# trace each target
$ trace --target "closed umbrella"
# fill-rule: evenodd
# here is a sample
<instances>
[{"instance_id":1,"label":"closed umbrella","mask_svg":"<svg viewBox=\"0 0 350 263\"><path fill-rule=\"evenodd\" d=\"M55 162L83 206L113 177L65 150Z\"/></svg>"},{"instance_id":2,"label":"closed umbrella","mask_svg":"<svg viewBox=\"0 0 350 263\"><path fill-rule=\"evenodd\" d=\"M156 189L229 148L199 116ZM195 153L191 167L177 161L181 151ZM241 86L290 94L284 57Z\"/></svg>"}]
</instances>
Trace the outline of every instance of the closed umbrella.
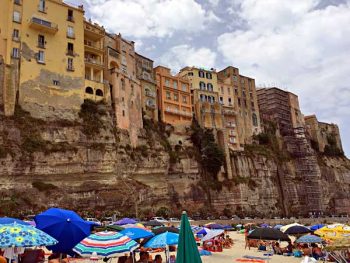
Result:
<instances>
[{"instance_id":1,"label":"closed umbrella","mask_svg":"<svg viewBox=\"0 0 350 263\"><path fill-rule=\"evenodd\" d=\"M294 226L290 227L284 231L285 234L292 235L296 235L308 233L313 232L310 229L304 226Z\"/></svg>"},{"instance_id":2,"label":"closed umbrella","mask_svg":"<svg viewBox=\"0 0 350 263\"><path fill-rule=\"evenodd\" d=\"M214 230L209 230L205 236L203 237L201 241L203 241L204 242L214 238L215 237L216 237L224 233L224 230L216 229L212 229Z\"/></svg>"},{"instance_id":3,"label":"closed umbrella","mask_svg":"<svg viewBox=\"0 0 350 263\"><path fill-rule=\"evenodd\" d=\"M129 237L117 232L109 231L105 231L103 232L99 232L91 235L82 240L80 243L75 246L73 250L80 255L84 257L89 257L94 254L98 256L99 258L112 257L120 256L127 252L131 252L135 250L139 245Z\"/></svg>"},{"instance_id":4,"label":"closed umbrella","mask_svg":"<svg viewBox=\"0 0 350 263\"><path fill-rule=\"evenodd\" d=\"M71 254L73 248L82 240L86 237L90 235L91 225L87 223L78 215L73 211L56 208L51 208L46 211L40 214L35 217L36 227L41 230L58 240L59 244L47 247L55 252Z\"/></svg>"},{"instance_id":5,"label":"closed umbrella","mask_svg":"<svg viewBox=\"0 0 350 263\"><path fill-rule=\"evenodd\" d=\"M290 241L290 238L284 233L279 230L272 228L256 228L258 229L255 229L248 235L248 239L270 240L288 241Z\"/></svg>"},{"instance_id":6,"label":"closed umbrella","mask_svg":"<svg viewBox=\"0 0 350 263\"><path fill-rule=\"evenodd\" d=\"M324 240L323 239L317 236L313 235L305 235L296 240L296 243L320 243Z\"/></svg>"},{"instance_id":7,"label":"closed umbrella","mask_svg":"<svg viewBox=\"0 0 350 263\"><path fill-rule=\"evenodd\" d=\"M147 230L146 230L139 228L126 228L120 232L120 234L125 235L129 237L133 240L137 240L137 239L153 237L155 234Z\"/></svg>"},{"instance_id":8,"label":"closed umbrella","mask_svg":"<svg viewBox=\"0 0 350 263\"><path fill-rule=\"evenodd\" d=\"M176 259L176 263L200 263L202 262L194 236L188 219L186 211L182 213L181 222L181 227L178 245L177 255Z\"/></svg>"}]
</instances>

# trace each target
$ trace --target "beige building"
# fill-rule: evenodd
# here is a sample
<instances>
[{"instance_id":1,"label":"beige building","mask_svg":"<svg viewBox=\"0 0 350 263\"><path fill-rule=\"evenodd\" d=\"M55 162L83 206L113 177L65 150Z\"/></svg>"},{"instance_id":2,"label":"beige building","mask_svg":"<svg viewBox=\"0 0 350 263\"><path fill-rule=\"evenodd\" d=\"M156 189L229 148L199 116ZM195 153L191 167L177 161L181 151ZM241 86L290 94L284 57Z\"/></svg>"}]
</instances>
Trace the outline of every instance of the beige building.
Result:
<instances>
[{"instance_id":1,"label":"beige building","mask_svg":"<svg viewBox=\"0 0 350 263\"><path fill-rule=\"evenodd\" d=\"M139 132L143 125L142 118L141 87L140 82L136 76L136 57L134 43L126 40L120 35L116 35L106 34L105 41L104 41L106 50L105 71L105 77L109 84L110 89L112 106L115 112L116 124L118 128L129 131L129 134L131 143L134 147L137 146Z\"/></svg>"},{"instance_id":2,"label":"beige building","mask_svg":"<svg viewBox=\"0 0 350 263\"><path fill-rule=\"evenodd\" d=\"M252 136L261 132L260 116L258 107L256 89L255 84L255 80L251 78L243 76L239 74L239 69L231 66L230 66L218 72L219 86L219 101L224 107L226 114L224 114L226 125L233 136L229 137L235 139L230 139L232 147L237 150L243 150L244 144L248 144L252 142ZM231 114L228 116L227 111Z\"/></svg>"},{"instance_id":3,"label":"beige building","mask_svg":"<svg viewBox=\"0 0 350 263\"><path fill-rule=\"evenodd\" d=\"M30 1L16 0L0 0L1 11L0 22L0 55L3 59L0 72L3 71L1 95L4 113L12 116L16 102L23 108L31 113L34 117L59 119L64 118L72 119L76 117L84 98L84 37L83 16L84 12L82 7L72 7L59 0L34 0Z\"/></svg>"},{"instance_id":4,"label":"beige building","mask_svg":"<svg viewBox=\"0 0 350 263\"><path fill-rule=\"evenodd\" d=\"M190 126L192 122L192 116L193 114L192 109L190 88L188 80L185 79L179 76L172 76L170 69L163 66L158 66L154 69L156 77L157 89L158 104L160 119L162 122L176 126Z\"/></svg>"},{"instance_id":5,"label":"beige building","mask_svg":"<svg viewBox=\"0 0 350 263\"><path fill-rule=\"evenodd\" d=\"M219 103L218 89L217 82L217 72L213 69L208 70L200 68L192 67L186 67L180 70L179 76L188 79L190 84L191 94L191 99L193 106L193 110L194 114L200 125L206 128L210 128L223 129L224 127L223 122L221 105Z\"/></svg>"},{"instance_id":6,"label":"beige building","mask_svg":"<svg viewBox=\"0 0 350 263\"><path fill-rule=\"evenodd\" d=\"M152 119L156 121L158 120L157 92L156 83L153 68L153 62L152 60L141 55L136 53L136 73L137 77L140 81L141 86L142 104L142 108L143 116L146 118Z\"/></svg>"},{"instance_id":7,"label":"beige building","mask_svg":"<svg viewBox=\"0 0 350 263\"><path fill-rule=\"evenodd\" d=\"M337 125L332 123L331 124L318 121L316 115L311 115L309 116L305 116L306 130L312 141L312 143L316 143L317 147L320 152L325 152L326 148L338 149L341 154L343 150L340 133L339 129Z\"/></svg>"}]
</instances>

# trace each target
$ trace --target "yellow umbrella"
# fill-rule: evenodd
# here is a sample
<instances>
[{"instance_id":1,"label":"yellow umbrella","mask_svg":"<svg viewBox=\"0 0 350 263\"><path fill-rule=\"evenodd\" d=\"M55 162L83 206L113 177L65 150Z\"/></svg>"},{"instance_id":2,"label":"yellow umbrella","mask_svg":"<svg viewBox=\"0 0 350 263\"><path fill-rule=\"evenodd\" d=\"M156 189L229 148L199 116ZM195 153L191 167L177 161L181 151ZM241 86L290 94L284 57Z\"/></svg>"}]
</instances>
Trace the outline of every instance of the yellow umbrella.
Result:
<instances>
[{"instance_id":1,"label":"yellow umbrella","mask_svg":"<svg viewBox=\"0 0 350 263\"><path fill-rule=\"evenodd\" d=\"M350 239L348 238L341 238L336 240L327 246L326 247L325 249L328 251L333 251L346 249L350 248Z\"/></svg>"},{"instance_id":2,"label":"yellow umbrella","mask_svg":"<svg viewBox=\"0 0 350 263\"><path fill-rule=\"evenodd\" d=\"M341 239L346 238L350 238L350 226L342 224L331 224L333 225L328 225L315 231L315 234L320 236L326 239L333 240Z\"/></svg>"}]
</instances>

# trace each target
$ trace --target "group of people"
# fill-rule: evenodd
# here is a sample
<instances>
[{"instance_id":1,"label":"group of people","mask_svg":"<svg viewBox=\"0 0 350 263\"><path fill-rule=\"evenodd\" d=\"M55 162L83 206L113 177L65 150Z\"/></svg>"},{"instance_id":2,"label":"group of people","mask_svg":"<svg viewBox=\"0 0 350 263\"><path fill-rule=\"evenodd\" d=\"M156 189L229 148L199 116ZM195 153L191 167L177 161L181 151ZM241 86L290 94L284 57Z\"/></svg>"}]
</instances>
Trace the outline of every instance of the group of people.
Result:
<instances>
[{"instance_id":1,"label":"group of people","mask_svg":"<svg viewBox=\"0 0 350 263\"><path fill-rule=\"evenodd\" d=\"M224 233L220 235L219 236L207 241L203 242L203 249L210 251L216 252L220 252L224 249L223 248L227 249L232 247L234 243L232 237L231 239L229 235L225 235L225 233Z\"/></svg>"}]
</instances>

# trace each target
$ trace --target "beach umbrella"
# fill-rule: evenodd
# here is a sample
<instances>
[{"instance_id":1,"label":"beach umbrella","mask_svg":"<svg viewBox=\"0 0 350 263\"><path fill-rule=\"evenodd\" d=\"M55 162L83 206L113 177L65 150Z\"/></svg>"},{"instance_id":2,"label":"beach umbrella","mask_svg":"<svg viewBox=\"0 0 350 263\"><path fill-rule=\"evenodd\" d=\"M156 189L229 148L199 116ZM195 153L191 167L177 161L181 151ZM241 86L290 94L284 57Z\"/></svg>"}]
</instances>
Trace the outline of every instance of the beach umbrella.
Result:
<instances>
[{"instance_id":1,"label":"beach umbrella","mask_svg":"<svg viewBox=\"0 0 350 263\"><path fill-rule=\"evenodd\" d=\"M320 243L324 240L323 239L317 236L313 235L305 235L296 240L296 243Z\"/></svg>"},{"instance_id":2,"label":"beach umbrella","mask_svg":"<svg viewBox=\"0 0 350 263\"><path fill-rule=\"evenodd\" d=\"M200 256L210 256L213 254L211 252L203 249L198 249Z\"/></svg>"},{"instance_id":3,"label":"beach umbrella","mask_svg":"<svg viewBox=\"0 0 350 263\"><path fill-rule=\"evenodd\" d=\"M18 224L16 222L11 224L0 224L0 248L27 247L42 246L46 246L53 245L57 244L57 240L44 232L38 229L28 225Z\"/></svg>"},{"instance_id":4,"label":"beach umbrella","mask_svg":"<svg viewBox=\"0 0 350 263\"><path fill-rule=\"evenodd\" d=\"M113 225L123 225L132 224L136 224L137 222L136 220L129 218L125 218L121 219L113 223Z\"/></svg>"},{"instance_id":5,"label":"beach umbrella","mask_svg":"<svg viewBox=\"0 0 350 263\"><path fill-rule=\"evenodd\" d=\"M261 224L260 227L265 228L269 227L269 225L265 223L263 224Z\"/></svg>"},{"instance_id":6,"label":"beach umbrella","mask_svg":"<svg viewBox=\"0 0 350 263\"><path fill-rule=\"evenodd\" d=\"M207 233L207 234L200 240L204 242L214 238L215 237L216 237L224 233L224 230L216 229L212 229L214 230L209 230Z\"/></svg>"},{"instance_id":7,"label":"beach umbrella","mask_svg":"<svg viewBox=\"0 0 350 263\"><path fill-rule=\"evenodd\" d=\"M179 234L174 233L170 232L166 232L155 236L148 241L144 246L146 248L164 248L170 245L176 245L178 242L179 238Z\"/></svg>"},{"instance_id":8,"label":"beach umbrella","mask_svg":"<svg viewBox=\"0 0 350 263\"><path fill-rule=\"evenodd\" d=\"M106 230L119 232L125 229L123 225L123 227L116 225L109 225L103 228L96 228L94 229L99 229L101 231Z\"/></svg>"},{"instance_id":9,"label":"beach umbrella","mask_svg":"<svg viewBox=\"0 0 350 263\"><path fill-rule=\"evenodd\" d=\"M256 228L258 229L254 229L248 236L248 239L269 240L289 241L290 241L290 238L284 233L277 229L271 228Z\"/></svg>"},{"instance_id":10,"label":"beach umbrella","mask_svg":"<svg viewBox=\"0 0 350 263\"><path fill-rule=\"evenodd\" d=\"M310 227L311 232L312 231L315 231L319 229L320 229L326 225L323 224L317 224Z\"/></svg>"},{"instance_id":11,"label":"beach umbrella","mask_svg":"<svg viewBox=\"0 0 350 263\"><path fill-rule=\"evenodd\" d=\"M291 223L293 224L289 224L281 227L280 230L280 231L285 232L288 228L296 226L303 226L303 225L296 223Z\"/></svg>"},{"instance_id":12,"label":"beach umbrella","mask_svg":"<svg viewBox=\"0 0 350 263\"><path fill-rule=\"evenodd\" d=\"M11 224L15 223L17 224L30 226L31 224L28 223L18 219L7 217L3 217L1 218L0 219L0 224Z\"/></svg>"},{"instance_id":13,"label":"beach umbrella","mask_svg":"<svg viewBox=\"0 0 350 263\"><path fill-rule=\"evenodd\" d=\"M220 224L212 223L214 224L207 224L206 227L210 229L224 229L224 226Z\"/></svg>"},{"instance_id":14,"label":"beach umbrella","mask_svg":"<svg viewBox=\"0 0 350 263\"><path fill-rule=\"evenodd\" d=\"M178 247L176 259L176 263L200 263L202 262L194 236L186 213L185 210L182 214L181 221L181 227L180 234L178 242Z\"/></svg>"},{"instance_id":15,"label":"beach umbrella","mask_svg":"<svg viewBox=\"0 0 350 263\"><path fill-rule=\"evenodd\" d=\"M90 235L91 229L91 225L87 223L77 214L73 211L56 208L51 208L36 216L35 217L36 227L41 230L58 240L58 244L49 247L47 248L55 252L71 254L73 248L82 240L86 237Z\"/></svg>"},{"instance_id":16,"label":"beach umbrella","mask_svg":"<svg viewBox=\"0 0 350 263\"><path fill-rule=\"evenodd\" d=\"M342 250L349 249L350 247L350 239L348 238L341 238L334 241L325 248L326 250L331 251Z\"/></svg>"},{"instance_id":17,"label":"beach umbrella","mask_svg":"<svg viewBox=\"0 0 350 263\"><path fill-rule=\"evenodd\" d=\"M286 234L291 235L295 235L304 234L312 232L310 229L304 226L294 226L290 227L283 232Z\"/></svg>"},{"instance_id":18,"label":"beach umbrella","mask_svg":"<svg viewBox=\"0 0 350 263\"><path fill-rule=\"evenodd\" d=\"M125 235L129 237L133 240L137 240L137 239L153 237L155 234L147 230L139 228L126 228L120 232L120 234Z\"/></svg>"},{"instance_id":19,"label":"beach umbrella","mask_svg":"<svg viewBox=\"0 0 350 263\"><path fill-rule=\"evenodd\" d=\"M158 221L154 220L149 221L142 224L145 226L155 227L160 226L164 226L163 224Z\"/></svg>"},{"instance_id":20,"label":"beach umbrella","mask_svg":"<svg viewBox=\"0 0 350 263\"><path fill-rule=\"evenodd\" d=\"M109 231L105 231L101 232L98 232L89 236L85 238L73 248L73 251L84 257L89 257L93 254L96 254L100 258L121 256L125 253L134 251L138 247L138 243L134 241L129 237L117 232Z\"/></svg>"},{"instance_id":21,"label":"beach umbrella","mask_svg":"<svg viewBox=\"0 0 350 263\"><path fill-rule=\"evenodd\" d=\"M200 235L206 235L208 231L209 233L210 229L203 227L200 231L195 234Z\"/></svg>"},{"instance_id":22,"label":"beach umbrella","mask_svg":"<svg viewBox=\"0 0 350 263\"><path fill-rule=\"evenodd\" d=\"M335 224L331 225L328 225L323 227L319 229L314 232L315 234L320 236L326 239L334 240L339 239L346 238L350 238L350 226L342 224Z\"/></svg>"},{"instance_id":23,"label":"beach umbrella","mask_svg":"<svg viewBox=\"0 0 350 263\"><path fill-rule=\"evenodd\" d=\"M273 227L274 228L280 230L282 226L283 228L283 225L279 224L278 224Z\"/></svg>"},{"instance_id":24,"label":"beach umbrella","mask_svg":"<svg viewBox=\"0 0 350 263\"><path fill-rule=\"evenodd\" d=\"M180 232L181 231L177 228L173 227L159 227L152 229L152 232L156 235L161 234L165 232L170 232L179 234Z\"/></svg>"},{"instance_id":25,"label":"beach umbrella","mask_svg":"<svg viewBox=\"0 0 350 263\"><path fill-rule=\"evenodd\" d=\"M146 228L143 224L137 223L135 224L130 224L122 225L122 226L124 229L129 228L135 228L146 229Z\"/></svg>"}]
</instances>

